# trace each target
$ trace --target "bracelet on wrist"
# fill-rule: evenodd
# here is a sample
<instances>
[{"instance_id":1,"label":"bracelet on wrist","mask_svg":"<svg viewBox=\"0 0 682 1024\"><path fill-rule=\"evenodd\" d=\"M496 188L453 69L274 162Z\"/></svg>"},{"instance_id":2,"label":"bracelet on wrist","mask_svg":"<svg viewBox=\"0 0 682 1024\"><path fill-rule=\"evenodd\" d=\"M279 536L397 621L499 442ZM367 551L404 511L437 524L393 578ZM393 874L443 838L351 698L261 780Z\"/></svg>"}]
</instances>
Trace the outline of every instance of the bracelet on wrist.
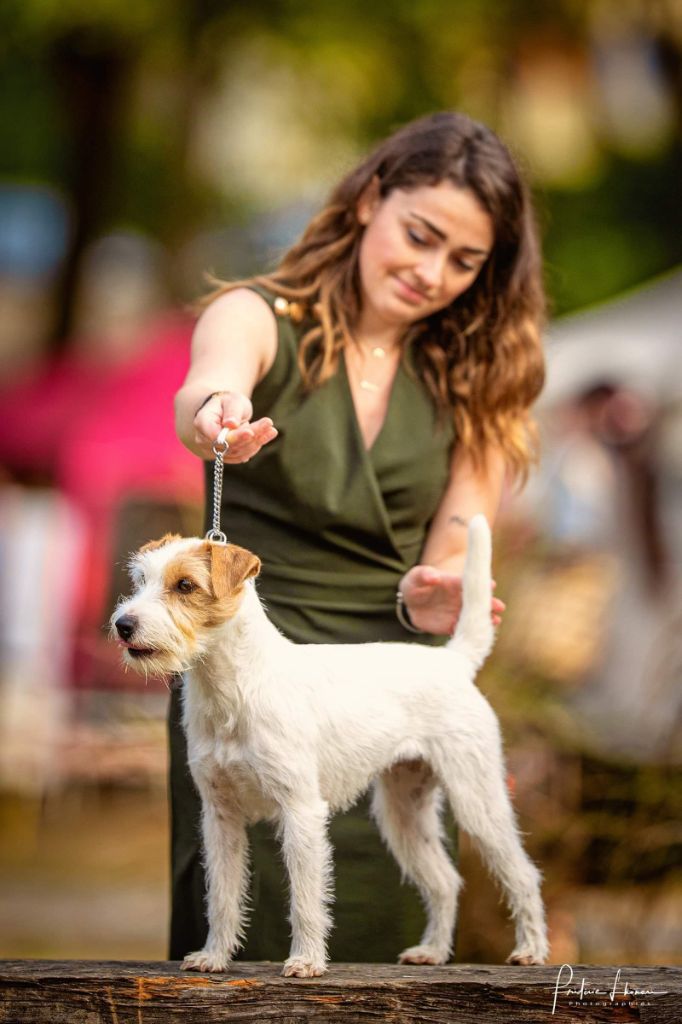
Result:
<instances>
[{"instance_id":1,"label":"bracelet on wrist","mask_svg":"<svg viewBox=\"0 0 682 1024\"><path fill-rule=\"evenodd\" d=\"M414 626L410 618L409 614L402 591L399 588L396 593L396 603L395 610L396 616L401 625L407 630L416 634L422 634L424 631Z\"/></svg>"},{"instance_id":2,"label":"bracelet on wrist","mask_svg":"<svg viewBox=\"0 0 682 1024\"><path fill-rule=\"evenodd\" d=\"M224 389L219 391L215 391L206 396L196 410L194 415L196 416L208 403L211 400L215 397L230 393Z\"/></svg>"}]
</instances>

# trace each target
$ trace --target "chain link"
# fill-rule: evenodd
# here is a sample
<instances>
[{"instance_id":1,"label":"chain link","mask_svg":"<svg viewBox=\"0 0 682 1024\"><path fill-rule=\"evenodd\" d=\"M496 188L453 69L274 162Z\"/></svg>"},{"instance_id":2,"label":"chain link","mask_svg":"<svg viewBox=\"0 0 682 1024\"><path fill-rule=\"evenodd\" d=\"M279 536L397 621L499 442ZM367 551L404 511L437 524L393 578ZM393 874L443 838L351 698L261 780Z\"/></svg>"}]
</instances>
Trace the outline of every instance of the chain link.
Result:
<instances>
[{"instance_id":1,"label":"chain link","mask_svg":"<svg viewBox=\"0 0 682 1024\"><path fill-rule=\"evenodd\" d=\"M227 536L221 531L220 525L224 464L224 456L230 448L226 438L228 429L224 428L218 436L213 446L213 450L215 457L214 468L213 513L212 529L207 532L206 539L215 543L227 544Z\"/></svg>"}]
</instances>

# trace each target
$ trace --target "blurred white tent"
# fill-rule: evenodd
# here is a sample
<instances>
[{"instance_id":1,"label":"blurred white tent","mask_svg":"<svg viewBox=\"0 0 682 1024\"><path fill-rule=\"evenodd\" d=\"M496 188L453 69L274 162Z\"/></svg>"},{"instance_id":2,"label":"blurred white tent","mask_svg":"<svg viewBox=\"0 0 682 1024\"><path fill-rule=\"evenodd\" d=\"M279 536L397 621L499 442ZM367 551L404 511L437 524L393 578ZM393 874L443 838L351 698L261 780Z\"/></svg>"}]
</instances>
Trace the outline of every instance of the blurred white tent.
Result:
<instances>
[{"instance_id":1,"label":"blurred white tent","mask_svg":"<svg viewBox=\"0 0 682 1024\"><path fill-rule=\"evenodd\" d=\"M541 399L541 407L548 407L577 396L599 382L638 390L664 404L682 397L682 269L677 269L617 298L556 321L549 330L547 349L547 383Z\"/></svg>"}]
</instances>

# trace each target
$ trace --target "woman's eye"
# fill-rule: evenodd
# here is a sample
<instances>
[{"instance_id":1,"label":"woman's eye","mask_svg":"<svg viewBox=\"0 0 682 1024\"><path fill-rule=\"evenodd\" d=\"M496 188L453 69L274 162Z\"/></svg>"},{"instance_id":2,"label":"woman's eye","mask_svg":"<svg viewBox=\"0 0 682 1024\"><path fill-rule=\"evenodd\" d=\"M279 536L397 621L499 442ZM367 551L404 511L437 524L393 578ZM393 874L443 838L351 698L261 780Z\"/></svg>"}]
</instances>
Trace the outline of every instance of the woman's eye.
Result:
<instances>
[{"instance_id":1,"label":"woman's eye","mask_svg":"<svg viewBox=\"0 0 682 1024\"><path fill-rule=\"evenodd\" d=\"M461 258L457 257L454 261L455 265L461 270L468 272L473 272L478 268L474 265Z\"/></svg>"},{"instance_id":2,"label":"woman's eye","mask_svg":"<svg viewBox=\"0 0 682 1024\"><path fill-rule=\"evenodd\" d=\"M196 589L196 586L191 580L183 578L184 579L180 579L176 585L176 589L180 592L186 594L191 592Z\"/></svg>"},{"instance_id":3,"label":"woman's eye","mask_svg":"<svg viewBox=\"0 0 682 1024\"><path fill-rule=\"evenodd\" d=\"M421 246L425 246L428 244L428 240L419 232L412 228L408 228L407 231L408 238L415 244Z\"/></svg>"}]
</instances>

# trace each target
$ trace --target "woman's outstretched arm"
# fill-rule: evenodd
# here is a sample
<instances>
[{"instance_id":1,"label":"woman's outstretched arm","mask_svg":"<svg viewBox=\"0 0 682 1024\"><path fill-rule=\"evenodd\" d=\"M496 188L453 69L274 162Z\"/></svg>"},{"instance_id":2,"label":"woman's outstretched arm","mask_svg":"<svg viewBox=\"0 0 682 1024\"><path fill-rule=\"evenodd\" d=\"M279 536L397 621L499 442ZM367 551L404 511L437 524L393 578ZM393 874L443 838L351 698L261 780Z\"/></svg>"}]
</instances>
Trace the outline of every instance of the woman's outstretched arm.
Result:
<instances>
[{"instance_id":1,"label":"woman's outstretched arm","mask_svg":"<svg viewBox=\"0 0 682 1024\"><path fill-rule=\"evenodd\" d=\"M230 447L224 462L233 463L247 461L265 444L276 436L276 429L268 417L252 422L251 396L255 387L272 366L277 351L277 329L274 315L262 297L248 288L238 288L215 299L201 315L193 334L191 363L187 378L175 398L176 430L179 438L188 449L203 459L212 459L212 443L224 426L232 428L228 436Z\"/></svg>"}]
</instances>

